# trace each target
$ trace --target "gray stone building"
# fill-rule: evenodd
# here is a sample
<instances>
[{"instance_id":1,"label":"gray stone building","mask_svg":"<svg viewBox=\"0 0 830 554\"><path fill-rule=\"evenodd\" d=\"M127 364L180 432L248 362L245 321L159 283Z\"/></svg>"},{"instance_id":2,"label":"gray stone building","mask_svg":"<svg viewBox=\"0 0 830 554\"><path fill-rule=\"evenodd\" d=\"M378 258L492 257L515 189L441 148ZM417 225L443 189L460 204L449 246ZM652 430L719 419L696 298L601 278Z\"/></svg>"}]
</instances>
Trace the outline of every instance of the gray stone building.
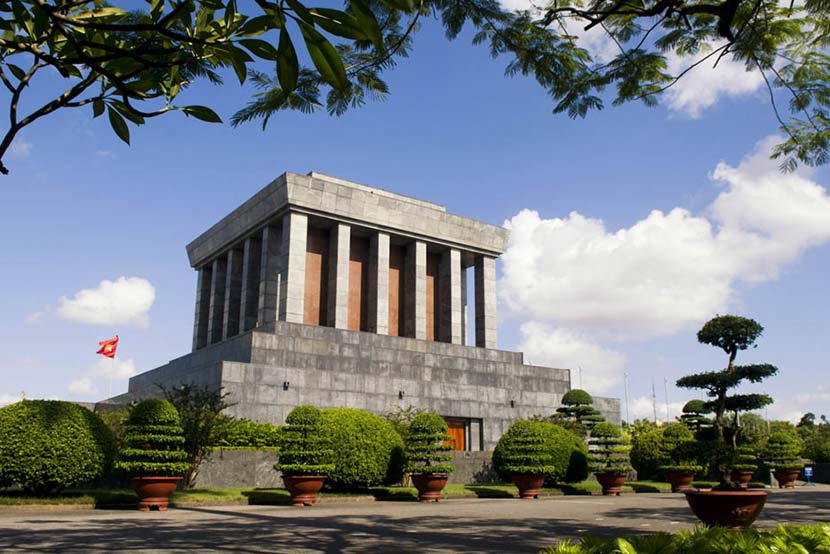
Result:
<instances>
[{"instance_id":1,"label":"gray stone building","mask_svg":"<svg viewBox=\"0 0 830 554\"><path fill-rule=\"evenodd\" d=\"M522 353L497 350L496 261L509 237L506 229L448 213L443 206L317 173L305 175L285 173L186 246L190 263L197 273L192 353L130 379L129 392L111 401L158 395L157 383L169 386L192 382L229 392L233 415L281 424L292 407L306 403L321 407L350 406L381 414L411 405L439 413L448 420L456 450L490 450L514 419L553 412L570 386L570 370L524 365ZM597 398L597 406L609 420L619 422L619 400ZM470 286L474 306L466 305Z\"/></svg>"}]
</instances>

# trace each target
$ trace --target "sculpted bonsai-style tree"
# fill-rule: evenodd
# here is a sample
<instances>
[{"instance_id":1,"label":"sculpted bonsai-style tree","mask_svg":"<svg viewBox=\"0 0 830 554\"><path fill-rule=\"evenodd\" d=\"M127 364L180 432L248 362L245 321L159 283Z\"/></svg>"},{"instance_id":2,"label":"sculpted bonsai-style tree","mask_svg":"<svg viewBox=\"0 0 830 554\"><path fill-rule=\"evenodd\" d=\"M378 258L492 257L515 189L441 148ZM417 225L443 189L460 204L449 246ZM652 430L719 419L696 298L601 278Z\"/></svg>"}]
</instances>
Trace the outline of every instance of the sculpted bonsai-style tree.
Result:
<instances>
[{"instance_id":1,"label":"sculpted bonsai-style tree","mask_svg":"<svg viewBox=\"0 0 830 554\"><path fill-rule=\"evenodd\" d=\"M696 433L702 429L711 426L711 420L704 415L712 412L707 407L705 401L697 399L688 401L683 407L680 421L686 425L690 429Z\"/></svg>"},{"instance_id":2,"label":"sculpted bonsai-style tree","mask_svg":"<svg viewBox=\"0 0 830 554\"><path fill-rule=\"evenodd\" d=\"M772 469L780 488L794 488L796 479L805 465L801 461L801 440L785 432L774 432L769 437L764 454L764 458Z\"/></svg>"},{"instance_id":3,"label":"sculpted bonsai-style tree","mask_svg":"<svg viewBox=\"0 0 830 554\"><path fill-rule=\"evenodd\" d=\"M598 410L593 407L593 399L591 395L582 389L571 389L562 396L562 406L556 409L556 414L551 419L551 421L585 437L596 424L605 420Z\"/></svg>"},{"instance_id":4,"label":"sculpted bonsai-style tree","mask_svg":"<svg viewBox=\"0 0 830 554\"><path fill-rule=\"evenodd\" d=\"M771 398L764 394L730 394L730 391L745 382L757 383L777 373L777 368L769 364L735 365L735 360L738 352L751 347L762 333L763 327L752 319L731 315L717 316L706 323L697 334L698 342L721 348L728 355L728 363L726 369L695 374L680 378L676 384L683 388L703 389L711 399L705 405L714 414L713 423L718 446L715 450L716 464L721 480L720 488L733 488L730 483L728 467L734 456L735 444L727 445L724 430L726 413L757 410L773 402Z\"/></svg>"},{"instance_id":5,"label":"sculpted bonsai-style tree","mask_svg":"<svg viewBox=\"0 0 830 554\"><path fill-rule=\"evenodd\" d=\"M590 456L593 471L602 487L603 495L619 495L628 473L632 470L630 463L628 441L623 437L619 427L609 422L602 422L593 427L590 442L591 447Z\"/></svg>"},{"instance_id":6,"label":"sculpted bonsai-style tree","mask_svg":"<svg viewBox=\"0 0 830 554\"><path fill-rule=\"evenodd\" d=\"M660 467L672 487L672 492L686 490L691 486L694 476L702 471L703 467L696 461L697 448L693 432L681 423L672 423L666 427L663 433L663 447L669 462Z\"/></svg>"},{"instance_id":7,"label":"sculpted bonsai-style tree","mask_svg":"<svg viewBox=\"0 0 830 554\"><path fill-rule=\"evenodd\" d=\"M279 458L273 469L281 472L284 483L292 498L292 506L299 507L316 503L316 494L322 488L325 478L334 468L329 440L324 436L321 411L316 406L302 405L293 409L286 418L286 424L279 436L278 444Z\"/></svg>"},{"instance_id":8,"label":"sculpted bonsai-style tree","mask_svg":"<svg viewBox=\"0 0 830 554\"><path fill-rule=\"evenodd\" d=\"M424 502L438 501L441 497L441 492L446 484L449 473L453 472L455 468L452 464L452 455L448 453L452 448L449 443L448 426L442 417L433 413L425 412L417 415L412 421L406 440L406 472L411 475L412 480L419 492L419 501Z\"/></svg>"}]
</instances>

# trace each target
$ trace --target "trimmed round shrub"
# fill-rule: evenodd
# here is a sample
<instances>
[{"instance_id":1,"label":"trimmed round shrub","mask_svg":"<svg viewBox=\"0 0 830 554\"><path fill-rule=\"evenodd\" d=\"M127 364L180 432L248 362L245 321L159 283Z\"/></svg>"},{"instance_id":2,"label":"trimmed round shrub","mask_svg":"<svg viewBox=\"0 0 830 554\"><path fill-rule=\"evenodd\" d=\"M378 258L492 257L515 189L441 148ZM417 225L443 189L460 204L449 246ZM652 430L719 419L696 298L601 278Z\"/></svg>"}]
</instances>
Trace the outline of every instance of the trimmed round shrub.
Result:
<instances>
[{"instance_id":1,"label":"trimmed round shrub","mask_svg":"<svg viewBox=\"0 0 830 554\"><path fill-rule=\"evenodd\" d=\"M425 412L416 416L410 425L405 443L405 455L406 459L405 472L412 474L445 474L453 472L455 468L451 463L452 455L446 453L453 448L447 441L449 440L447 423L442 417L434 413Z\"/></svg>"},{"instance_id":2,"label":"trimmed round shrub","mask_svg":"<svg viewBox=\"0 0 830 554\"><path fill-rule=\"evenodd\" d=\"M65 488L94 480L104 475L111 467L115 450L115 443L111 433L100 417L85 408L71 402L48 400L25 400L0 409L0 485L5 486L16 484L29 493L37 495L55 494Z\"/></svg>"},{"instance_id":3,"label":"trimmed round shrub","mask_svg":"<svg viewBox=\"0 0 830 554\"><path fill-rule=\"evenodd\" d=\"M693 433L687 426L681 423L672 423L663 428L662 447L668 459L668 463L660 466L660 470L664 473L669 471L680 472L699 473L703 471L703 466L697 462L698 452L698 446Z\"/></svg>"},{"instance_id":4,"label":"trimmed round shrub","mask_svg":"<svg viewBox=\"0 0 830 554\"><path fill-rule=\"evenodd\" d=\"M661 467L672 463L663 446L663 428L650 425L648 427L636 429L631 441L630 462L637 474L639 480L658 480L661 475Z\"/></svg>"},{"instance_id":5,"label":"trimmed round shrub","mask_svg":"<svg viewBox=\"0 0 830 554\"><path fill-rule=\"evenodd\" d=\"M786 470L803 469L803 464L800 459L800 455L802 444L800 440L785 432L773 432L769 437L764 453L764 459L773 470Z\"/></svg>"},{"instance_id":6,"label":"trimmed round shrub","mask_svg":"<svg viewBox=\"0 0 830 554\"><path fill-rule=\"evenodd\" d=\"M293 409L286 418L286 425L282 430L279 436L278 447L280 452L278 462L273 468L285 475L306 475L311 476L324 475L329 476L334 470L333 455L329 440L324 431L322 413L318 408L307 405L302 405Z\"/></svg>"},{"instance_id":7,"label":"trimmed round shrub","mask_svg":"<svg viewBox=\"0 0 830 554\"><path fill-rule=\"evenodd\" d=\"M560 426L545 421L519 420L513 424L501 438L494 451L492 461L494 469L502 480L510 482L511 472L504 467L510 464L505 458L507 444L514 433L519 435L524 434L528 424L540 433L544 440L544 450L551 456L550 463L552 469L546 476L546 482L553 484L560 482L579 482L588 477L588 452L587 447L580 437L574 433Z\"/></svg>"},{"instance_id":8,"label":"trimmed round shrub","mask_svg":"<svg viewBox=\"0 0 830 554\"><path fill-rule=\"evenodd\" d=\"M619 473L626 473L632 470L629 459L629 447L620 430L617 426L609 422L603 422L594 426L590 440L591 448L589 452L593 472L601 473L606 472Z\"/></svg>"},{"instance_id":9,"label":"trimmed round shrub","mask_svg":"<svg viewBox=\"0 0 830 554\"><path fill-rule=\"evenodd\" d=\"M735 454L734 461L731 465L729 469L740 472L754 472L758 469L757 460L757 456L754 450L751 446L745 445L737 448Z\"/></svg>"},{"instance_id":10,"label":"trimmed round shrub","mask_svg":"<svg viewBox=\"0 0 830 554\"><path fill-rule=\"evenodd\" d=\"M550 479L556 471L554 461L553 450L549 448L546 431L550 429L550 424L540 421L520 420L513 424L497 443L498 459L494 454L494 466L497 465L497 472L501 475L542 475Z\"/></svg>"},{"instance_id":11,"label":"trimmed round shrub","mask_svg":"<svg viewBox=\"0 0 830 554\"><path fill-rule=\"evenodd\" d=\"M160 476L180 476L187 472L191 466L186 462L187 454L181 449L185 441L178 412L169 401L161 399L148 399L138 402L131 410L125 428L125 442L127 446L121 453L116 467L135 477Z\"/></svg>"},{"instance_id":12,"label":"trimmed round shrub","mask_svg":"<svg viewBox=\"0 0 830 554\"><path fill-rule=\"evenodd\" d=\"M571 389L563 395L561 402L562 404L567 406L574 405L593 405L593 399L591 395L582 389Z\"/></svg>"},{"instance_id":13,"label":"trimmed round shrub","mask_svg":"<svg viewBox=\"0 0 830 554\"><path fill-rule=\"evenodd\" d=\"M396 483L402 478L404 447L403 440L390 423L381 417L360 409L348 408L330 408L322 411L322 422L324 434L330 441L331 447L334 451L334 469L328 476L326 487L336 490L362 490L373 486Z\"/></svg>"}]
</instances>

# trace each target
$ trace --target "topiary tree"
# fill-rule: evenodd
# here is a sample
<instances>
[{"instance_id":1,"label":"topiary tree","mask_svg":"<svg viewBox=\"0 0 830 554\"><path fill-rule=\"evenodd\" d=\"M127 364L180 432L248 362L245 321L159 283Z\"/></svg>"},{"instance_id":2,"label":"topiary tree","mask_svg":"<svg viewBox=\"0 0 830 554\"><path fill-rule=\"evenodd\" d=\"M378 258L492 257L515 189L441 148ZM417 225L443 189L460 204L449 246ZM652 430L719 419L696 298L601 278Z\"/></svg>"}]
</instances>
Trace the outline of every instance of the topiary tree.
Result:
<instances>
[{"instance_id":1,"label":"topiary tree","mask_svg":"<svg viewBox=\"0 0 830 554\"><path fill-rule=\"evenodd\" d=\"M74 403L50 400L25 400L0 408L0 486L19 485L25 492L39 496L56 494L65 488L94 480L106 474L111 467L115 450L115 443L109 430L98 415Z\"/></svg>"},{"instance_id":2,"label":"topiary tree","mask_svg":"<svg viewBox=\"0 0 830 554\"><path fill-rule=\"evenodd\" d=\"M717 446L714 450L714 463L720 474L721 483L720 488L734 488L730 485L728 462L734 455L737 437L733 435L731 448L727 447L724 432L726 411L734 413L736 419L739 412L759 409L774 402L769 396L762 394L729 394L729 391L739 386L745 381L756 383L777 373L777 368L769 364L735 365L737 353L752 346L763 332L763 327L752 319L731 315L716 317L706 323L697 334L698 342L721 348L728 355L728 365L724 370L699 373L680 378L677 382L677 387L703 389L711 399L704 406L714 414L713 422Z\"/></svg>"},{"instance_id":3,"label":"topiary tree","mask_svg":"<svg viewBox=\"0 0 830 554\"><path fill-rule=\"evenodd\" d=\"M588 449L581 437L567 429L544 420L536 419L516 421L502 436L493 453L492 461L494 469L502 480L511 481L511 473L505 470L505 441L509 440L508 436L515 425L531 424L538 430L544 441L544 449L551 457L551 463L553 470L547 475L546 482L552 485L563 482L580 482L588 477Z\"/></svg>"},{"instance_id":4,"label":"topiary tree","mask_svg":"<svg viewBox=\"0 0 830 554\"><path fill-rule=\"evenodd\" d=\"M512 424L499 440L496 449L498 456L494 455L493 461L495 470L501 475L513 475L518 474L539 475L550 478L556 473L553 453L548 441L547 432L552 425L541 421L519 420Z\"/></svg>"},{"instance_id":5,"label":"topiary tree","mask_svg":"<svg viewBox=\"0 0 830 554\"><path fill-rule=\"evenodd\" d=\"M279 454L278 462L273 468L286 476L300 475L319 476L329 476L334 470L334 454L331 448L331 442L325 431L323 424L322 412L316 407L308 405L302 405L293 409L286 418L286 424L280 433L278 442Z\"/></svg>"},{"instance_id":6,"label":"topiary tree","mask_svg":"<svg viewBox=\"0 0 830 554\"><path fill-rule=\"evenodd\" d=\"M125 442L128 447L121 451L116 467L135 477L182 476L188 471L187 454L181 449L185 441L183 436L178 412L170 402L162 399L148 399L139 402L132 407L125 428Z\"/></svg>"},{"instance_id":7,"label":"topiary tree","mask_svg":"<svg viewBox=\"0 0 830 554\"><path fill-rule=\"evenodd\" d=\"M800 470L804 467L801 461L801 453L802 445L801 441L793 436L783 432L773 432L769 438L763 456L764 459L773 470Z\"/></svg>"},{"instance_id":8,"label":"topiary tree","mask_svg":"<svg viewBox=\"0 0 830 554\"><path fill-rule=\"evenodd\" d=\"M685 425L681 423L673 423L668 425L663 429L662 440L662 448L669 461L660 468L664 474L670 472L696 474L703 471L703 466L697 462L697 443L691 430Z\"/></svg>"},{"instance_id":9,"label":"topiary tree","mask_svg":"<svg viewBox=\"0 0 830 554\"><path fill-rule=\"evenodd\" d=\"M680 421L696 433L705 427L711 426L712 421L703 414L712 413L703 400L695 399L689 401L683 406Z\"/></svg>"},{"instance_id":10,"label":"topiary tree","mask_svg":"<svg viewBox=\"0 0 830 554\"><path fill-rule=\"evenodd\" d=\"M404 442L390 423L381 417L363 410L351 408L330 408L322 411L322 422L324 435L328 438L334 451L334 469L329 473L326 487L336 490L364 490L370 487L398 482L403 474L403 458Z\"/></svg>"},{"instance_id":11,"label":"topiary tree","mask_svg":"<svg viewBox=\"0 0 830 554\"><path fill-rule=\"evenodd\" d=\"M590 440L589 454L592 470L597 473L627 473L632 470L629 457L630 447L617 426L609 422L601 422L594 426Z\"/></svg>"},{"instance_id":12,"label":"topiary tree","mask_svg":"<svg viewBox=\"0 0 830 554\"><path fill-rule=\"evenodd\" d=\"M576 424L572 430L575 432L580 432L584 436L588 433L595 424L604 421L604 419L598 410L593 407L593 399L590 394L581 389L571 389L562 396L562 406L556 409L557 416L554 416L554 423L561 423L556 419L560 419L572 422Z\"/></svg>"},{"instance_id":13,"label":"topiary tree","mask_svg":"<svg viewBox=\"0 0 830 554\"><path fill-rule=\"evenodd\" d=\"M452 464L452 455L447 453L452 448L449 442L448 427L445 420L438 415L427 411L416 416L411 422L405 446L406 472L410 474L445 474L453 472L455 468Z\"/></svg>"},{"instance_id":14,"label":"topiary tree","mask_svg":"<svg viewBox=\"0 0 830 554\"><path fill-rule=\"evenodd\" d=\"M663 438L664 428L656 426L652 421L639 421L631 427L631 440L630 463L637 472L638 479L647 480L656 480L661 477L662 467L671 463L664 447Z\"/></svg>"}]
</instances>

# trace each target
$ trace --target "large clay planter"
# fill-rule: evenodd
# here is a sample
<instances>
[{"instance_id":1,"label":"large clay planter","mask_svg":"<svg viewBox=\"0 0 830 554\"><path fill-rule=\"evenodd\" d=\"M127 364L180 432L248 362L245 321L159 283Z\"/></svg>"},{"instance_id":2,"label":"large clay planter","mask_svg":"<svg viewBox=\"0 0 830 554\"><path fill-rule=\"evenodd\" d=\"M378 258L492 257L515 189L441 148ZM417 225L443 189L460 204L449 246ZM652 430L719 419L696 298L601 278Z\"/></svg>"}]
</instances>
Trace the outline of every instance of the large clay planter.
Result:
<instances>
[{"instance_id":1,"label":"large clay planter","mask_svg":"<svg viewBox=\"0 0 830 554\"><path fill-rule=\"evenodd\" d=\"M183 478L177 477L157 476L159 477L132 477L131 480L134 490L139 497L138 508L141 511L149 511L154 508L160 511L168 511L169 497L176 490L178 482Z\"/></svg>"},{"instance_id":2,"label":"large clay planter","mask_svg":"<svg viewBox=\"0 0 830 554\"><path fill-rule=\"evenodd\" d=\"M429 473L425 474L411 474L412 483L418 489L418 498L419 502L437 502L441 500L442 496L442 491L446 485L448 478L448 474L436 474Z\"/></svg>"},{"instance_id":3,"label":"large clay planter","mask_svg":"<svg viewBox=\"0 0 830 554\"><path fill-rule=\"evenodd\" d=\"M802 470L790 470L777 470L773 471L773 475L778 483L779 488L795 488L795 483Z\"/></svg>"},{"instance_id":4,"label":"large clay planter","mask_svg":"<svg viewBox=\"0 0 830 554\"><path fill-rule=\"evenodd\" d=\"M750 471L741 471L733 470L730 475L731 482L738 484L742 489L747 489L754 473Z\"/></svg>"},{"instance_id":5,"label":"large clay planter","mask_svg":"<svg viewBox=\"0 0 830 554\"><path fill-rule=\"evenodd\" d=\"M540 493L540 490L544 483L545 475L527 474L514 474L511 476L514 484L519 489L519 497L522 499L537 499Z\"/></svg>"},{"instance_id":6,"label":"large clay planter","mask_svg":"<svg viewBox=\"0 0 830 554\"><path fill-rule=\"evenodd\" d=\"M627 473L609 472L596 472L595 475L597 480L602 487L602 494L608 496L619 496L622 490L622 486L626 480L627 476Z\"/></svg>"},{"instance_id":7,"label":"large clay planter","mask_svg":"<svg viewBox=\"0 0 830 554\"><path fill-rule=\"evenodd\" d=\"M666 480L671 484L671 488L672 492L681 492L690 489L694 478L694 473L678 471L666 471Z\"/></svg>"},{"instance_id":8,"label":"large clay planter","mask_svg":"<svg viewBox=\"0 0 830 554\"><path fill-rule=\"evenodd\" d=\"M731 491L706 491L689 490L685 492L688 504L697 517L706 525L742 529L748 528L753 523L763 508L768 492L761 490Z\"/></svg>"},{"instance_id":9,"label":"large clay planter","mask_svg":"<svg viewBox=\"0 0 830 554\"><path fill-rule=\"evenodd\" d=\"M320 491L327 476L315 475L282 475L283 481L291 496L292 506L297 507L303 507L307 505L312 505L316 503L316 493Z\"/></svg>"}]
</instances>

